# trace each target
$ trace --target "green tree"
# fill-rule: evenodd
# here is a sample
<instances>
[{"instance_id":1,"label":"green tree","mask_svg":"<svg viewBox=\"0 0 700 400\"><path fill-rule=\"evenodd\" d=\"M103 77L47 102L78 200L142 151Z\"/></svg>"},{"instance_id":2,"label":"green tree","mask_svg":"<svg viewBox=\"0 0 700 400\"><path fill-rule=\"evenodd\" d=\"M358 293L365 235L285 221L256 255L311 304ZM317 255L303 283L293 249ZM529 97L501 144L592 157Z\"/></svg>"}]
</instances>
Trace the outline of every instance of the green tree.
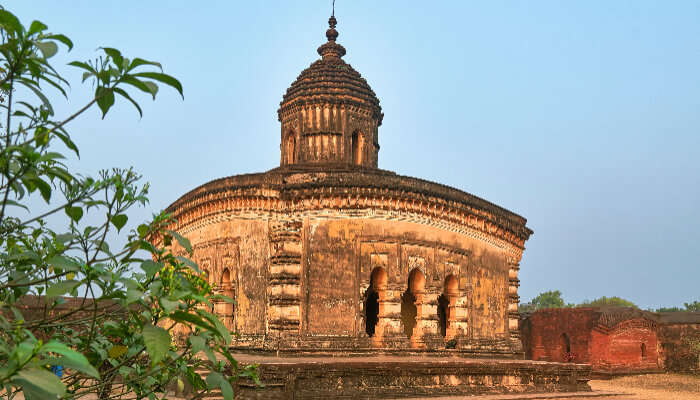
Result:
<instances>
[{"instance_id":1,"label":"green tree","mask_svg":"<svg viewBox=\"0 0 700 400\"><path fill-rule=\"evenodd\" d=\"M542 292L528 303L520 305L519 310L521 312L531 312L542 309L551 308L555 308L572 307L572 305L566 303L562 297L562 293L558 290Z\"/></svg>"},{"instance_id":2,"label":"green tree","mask_svg":"<svg viewBox=\"0 0 700 400\"><path fill-rule=\"evenodd\" d=\"M685 311L692 312L700 312L700 301L695 301L691 303L684 303Z\"/></svg>"},{"instance_id":3,"label":"green tree","mask_svg":"<svg viewBox=\"0 0 700 400\"><path fill-rule=\"evenodd\" d=\"M657 312L700 312L700 301L696 301L689 303L685 303L683 308L675 306L673 307L662 307L655 310Z\"/></svg>"},{"instance_id":4,"label":"green tree","mask_svg":"<svg viewBox=\"0 0 700 400\"><path fill-rule=\"evenodd\" d=\"M21 392L26 399L90 398L111 399L121 398L152 399L164 397L167 384L189 382L195 392L190 398L200 398L210 389L219 388L226 399L233 398L232 383L242 375L256 379L254 367L240 368L228 351L232 335L210 310L213 301L232 300L215 294L188 256L193 251L187 239L168 229L174 223L169 215L158 215L129 232L124 231L130 208L147 203L148 184L140 184L140 176L131 169L107 169L95 177L78 176L68 168L64 160L69 153L80 154L68 129L71 122L96 105L104 117L119 97L143 113L132 92L140 91L155 98L159 83L174 88L182 95L182 87L176 79L162 72L160 64L140 58L127 59L115 48L101 48L97 61L69 63L83 71L83 80L94 84L94 95L76 112L62 118L55 117L47 87L67 97L68 83L49 61L62 44L69 50L74 46L67 36L49 33L45 24L34 20L27 28L10 12L0 9L0 82L2 119L0 135L0 393L11 400ZM111 248L106 239L116 231L127 242L123 248ZM50 372L50 366L63 366L68 372L61 378ZM45 203L46 211L38 212L28 204L35 199ZM196 372L203 367L210 372L204 382ZM26 306L28 299L39 299L31 313ZM171 248L177 243L184 254L174 254ZM71 297L71 307L65 308L66 295ZM100 217L100 223L87 222Z\"/></svg>"},{"instance_id":5,"label":"green tree","mask_svg":"<svg viewBox=\"0 0 700 400\"><path fill-rule=\"evenodd\" d=\"M599 298L592 300L586 300L582 303L576 306L579 307L599 307L606 306L629 307L638 308L636 304L628 300L615 296L609 297L603 296Z\"/></svg>"}]
</instances>

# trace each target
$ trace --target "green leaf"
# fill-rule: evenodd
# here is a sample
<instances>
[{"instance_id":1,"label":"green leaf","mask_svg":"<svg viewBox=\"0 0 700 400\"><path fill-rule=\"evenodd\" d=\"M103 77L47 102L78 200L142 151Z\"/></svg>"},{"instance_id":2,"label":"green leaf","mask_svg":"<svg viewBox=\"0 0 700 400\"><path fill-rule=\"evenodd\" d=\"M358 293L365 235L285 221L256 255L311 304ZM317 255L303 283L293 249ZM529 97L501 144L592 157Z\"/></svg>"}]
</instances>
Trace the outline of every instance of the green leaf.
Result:
<instances>
[{"instance_id":1,"label":"green leaf","mask_svg":"<svg viewBox=\"0 0 700 400\"><path fill-rule=\"evenodd\" d=\"M99 379L100 375L96 368L90 364L87 358L82 354L72 349L64 344L54 340L52 340L42 346L41 353L46 353L50 352L59 354L65 356L58 360L61 364L55 364L73 369L86 374L91 377Z\"/></svg>"},{"instance_id":2,"label":"green leaf","mask_svg":"<svg viewBox=\"0 0 700 400\"><path fill-rule=\"evenodd\" d=\"M111 57L115 64L120 68L122 67L123 63L123 56L122 56L120 51L116 49L107 47L101 49L109 56L110 57Z\"/></svg>"},{"instance_id":3,"label":"green leaf","mask_svg":"<svg viewBox=\"0 0 700 400\"><path fill-rule=\"evenodd\" d=\"M54 115L54 111L50 102L46 96L39 90L32 85L24 84L26 85L23 85L31 90L39 97L43 104L49 112L49 115L53 116Z\"/></svg>"},{"instance_id":4,"label":"green leaf","mask_svg":"<svg viewBox=\"0 0 700 400\"><path fill-rule=\"evenodd\" d=\"M68 280L64 281L60 281L48 287L46 293L46 297L56 297L70 292L81 284L81 282L73 280Z\"/></svg>"},{"instance_id":5,"label":"green leaf","mask_svg":"<svg viewBox=\"0 0 700 400\"><path fill-rule=\"evenodd\" d=\"M128 289L127 287L126 297L126 301L127 305L135 302L139 300L143 297L144 293L143 291L133 288L129 287Z\"/></svg>"},{"instance_id":6,"label":"green leaf","mask_svg":"<svg viewBox=\"0 0 700 400\"><path fill-rule=\"evenodd\" d=\"M3 9L0 9L0 25L4 28L9 32L13 33L17 33L22 32L23 28L18 18L13 14Z\"/></svg>"},{"instance_id":7,"label":"green leaf","mask_svg":"<svg viewBox=\"0 0 700 400\"><path fill-rule=\"evenodd\" d=\"M171 338L169 332L162 328L148 324L143 327L143 336L146 349L151 359L151 364L154 365L161 361L167 353L171 342Z\"/></svg>"},{"instance_id":8,"label":"green leaf","mask_svg":"<svg viewBox=\"0 0 700 400\"><path fill-rule=\"evenodd\" d=\"M49 203L51 196L52 191L50 185L41 179L36 178L38 179L33 179L32 181L38 188L43 199L48 203Z\"/></svg>"},{"instance_id":9,"label":"green leaf","mask_svg":"<svg viewBox=\"0 0 700 400\"><path fill-rule=\"evenodd\" d=\"M40 21L34 20L31 24L28 33L30 35L40 32L47 29L48 27Z\"/></svg>"},{"instance_id":10,"label":"green leaf","mask_svg":"<svg viewBox=\"0 0 700 400\"><path fill-rule=\"evenodd\" d=\"M142 65L150 65L157 66L162 72L162 66L160 63L146 60L139 58L134 58L128 68L128 72L135 68Z\"/></svg>"},{"instance_id":11,"label":"green leaf","mask_svg":"<svg viewBox=\"0 0 700 400\"><path fill-rule=\"evenodd\" d=\"M112 89L115 91L113 92L117 93L128 100L129 101L134 105L139 113L140 117L144 116L143 115L142 110L139 104L134 100L133 100L127 92L120 88L116 87Z\"/></svg>"},{"instance_id":12,"label":"green leaf","mask_svg":"<svg viewBox=\"0 0 700 400\"><path fill-rule=\"evenodd\" d=\"M155 262L151 260L147 260L143 262L142 261L141 267L146 273L149 278L154 276L156 273L162 269L162 265Z\"/></svg>"},{"instance_id":13,"label":"green leaf","mask_svg":"<svg viewBox=\"0 0 700 400\"><path fill-rule=\"evenodd\" d=\"M102 120L106 115L106 114L113 105L115 100L114 93L111 88L98 87L95 96L96 96L98 105L102 112Z\"/></svg>"},{"instance_id":14,"label":"green leaf","mask_svg":"<svg viewBox=\"0 0 700 400\"><path fill-rule=\"evenodd\" d=\"M190 323L206 330L213 333L217 333L216 328L205 321L201 316L192 314L182 311L176 311L168 317L177 322Z\"/></svg>"},{"instance_id":15,"label":"green leaf","mask_svg":"<svg viewBox=\"0 0 700 400\"><path fill-rule=\"evenodd\" d=\"M164 298L160 298L160 302L165 312L169 314L175 310L179 304L179 301L174 301Z\"/></svg>"},{"instance_id":16,"label":"green leaf","mask_svg":"<svg viewBox=\"0 0 700 400\"><path fill-rule=\"evenodd\" d=\"M73 48L73 44L71 40L67 37L65 35L59 34L54 34L46 36L46 39L49 39L58 41L62 43L67 46L69 51Z\"/></svg>"},{"instance_id":17,"label":"green leaf","mask_svg":"<svg viewBox=\"0 0 700 400\"><path fill-rule=\"evenodd\" d=\"M166 230L166 232L175 238L178 242L188 253L192 253L192 247L190 241L186 238L182 236L178 233L174 231L170 230Z\"/></svg>"},{"instance_id":18,"label":"green leaf","mask_svg":"<svg viewBox=\"0 0 700 400\"><path fill-rule=\"evenodd\" d=\"M201 271L198 266L198 264L188 258L181 256L177 256L176 258L183 263L188 266L192 268L195 272L200 273L201 273Z\"/></svg>"},{"instance_id":19,"label":"green leaf","mask_svg":"<svg viewBox=\"0 0 700 400\"><path fill-rule=\"evenodd\" d=\"M98 75L96 70L93 67L86 63L77 61L73 61L68 64L69 65L77 67L85 70L93 74L94 75Z\"/></svg>"},{"instance_id":20,"label":"green leaf","mask_svg":"<svg viewBox=\"0 0 700 400\"><path fill-rule=\"evenodd\" d=\"M156 95L158 91L158 87L155 83L148 81L143 81L144 84L147 88L148 86L149 91L152 95L153 99L155 100Z\"/></svg>"},{"instance_id":21,"label":"green leaf","mask_svg":"<svg viewBox=\"0 0 700 400\"><path fill-rule=\"evenodd\" d=\"M191 344L192 348L193 354L196 354L203 350L207 347L206 344L206 339L200 336L198 336L192 335L194 336L190 336L189 340Z\"/></svg>"},{"instance_id":22,"label":"green leaf","mask_svg":"<svg viewBox=\"0 0 700 400\"><path fill-rule=\"evenodd\" d=\"M18 381L25 391L28 386L31 393L35 396L34 399L53 399L64 396L66 393L66 387L56 375L46 370L37 368L28 368L19 371L12 381ZM41 391L45 392L43 396L51 395L47 397L41 397Z\"/></svg>"},{"instance_id":23,"label":"green leaf","mask_svg":"<svg viewBox=\"0 0 700 400\"><path fill-rule=\"evenodd\" d=\"M51 58L53 56L57 53L58 49L58 47L55 42L51 41L46 41L42 42L37 42L36 45L42 53L45 59Z\"/></svg>"},{"instance_id":24,"label":"green leaf","mask_svg":"<svg viewBox=\"0 0 700 400\"><path fill-rule=\"evenodd\" d=\"M116 227L119 232L126 223L129 218L124 214L119 214L114 216L113 216L111 220L112 224Z\"/></svg>"},{"instance_id":25,"label":"green leaf","mask_svg":"<svg viewBox=\"0 0 700 400\"><path fill-rule=\"evenodd\" d=\"M75 222L79 222L83 215L83 211L81 207L76 207L66 206L65 209L66 214Z\"/></svg>"},{"instance_id":26,"label":"green leaf","mask_svg":"<svg viewBox=\"0 0 700 400\"><path fill-rule=\"evenodd\" d=\"M142 72L140 73L132 74L135 76L147 78L155 80L166 84L176 89L181 95L184 99L183 89L181 84L178 80L171 76L163 73L149 72Z\"/></svg>"},{"instance_id":27,"label":"green leaf","mask_svg":"<svg viewBox=\"0 0 700 400\"><path fill-rule=\"evenodd\" d=\"M206 382L209 389L213 389L219 387L225 400L233 400L233 390L230 384L223 375L215 371L211 371L207 377Z\"/></svg>"},{"instance_id":28,"label":"green leaf","mask_svg":"<svg viewBox=\"0 0 700 400\"><path fill-rule=\"evenodd\" d=\"M26 206L25 205L13 200L7 199L6 201L5 199L5 204L9 206L15 206L23 208L28 211L29 211L29 208Z\"/></svg>"},{"instance_id":29,"label":"green leaf","mask_svg":"<svg viewBox=\"0 0 700 400\"><path fill-rule=\"evenodd\" d=\"M59 268L65 271L74 271L76 272L81 270L81 266L80 264L65 256L57 255L48 260L47 263L51 266L56 267L54 268Z\"/></svg>"}]
</instances>

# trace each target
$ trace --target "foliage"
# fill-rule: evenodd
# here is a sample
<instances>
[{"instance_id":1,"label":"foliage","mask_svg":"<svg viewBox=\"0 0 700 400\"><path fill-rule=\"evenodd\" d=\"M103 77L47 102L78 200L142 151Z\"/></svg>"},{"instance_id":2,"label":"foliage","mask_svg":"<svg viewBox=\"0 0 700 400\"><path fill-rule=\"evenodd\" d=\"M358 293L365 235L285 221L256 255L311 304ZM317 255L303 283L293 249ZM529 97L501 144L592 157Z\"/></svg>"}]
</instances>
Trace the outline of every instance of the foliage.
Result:
<instances>
[{"instance_id":1,"label":"foliage","mask_svg":"<svg viewBox=\"0 0 700 400\"><path fill-rule=\"evenodd\" d=\"M624 307L629 307L638 308L636 304L628 300L615 296L609 297L603 296L599 298L594 300L586 300L582 303L577 305L577 307L601 307L605 306Z\"/></svg>"},{"instance_id":2,"label":"foliage","mask_svg":"<svg viewBox=\"0 0 700 400\"><path fill-rule=\"evenodd\" d=\"M604 296L594 300L586 300L579 304L566 303L563 298L561 291L557 290L542 292L528 303L519 304L519 312L524 313L533 312L541 309L552 308L594 307L612 306L621 307L629 307L638 308L634 303L616 296L610 297ZM686 304L687 308L692 305Z\"/></svg>"},{"instance_id":3,"label":"foliage","mask_svg":"<svg viewBox=\"0 0 700 400\"><path fill-rule=\"evenodd\" d=\"M562 293L558 290L542 292L528 303L520 305L519 310L521 312L533 312L541 309L552 308L557 308L572 307L572 304L567 304L562 297Z\"/></svg>"},{"instance_id":4,"label":"foliage","mask_svg":"<svg viewBox=\"0 0 700 400\"><path fill-rule=\"evenodd\" d=\"M140 58L127 59L115 48L101 48L99 58L90 62L72 62L94 86L94 96L71 116L56 118L46 88L51 88L66 97L69 84L49 62L61 45L71 49L73 44L67 36L49 33L45 24L34 20L27 29L13 14L0 8L0 80L2 119L0 138L0 393L10 399L22 392L25 399L90 398L162 398L168 384L189 382L196 392L190 398L198 398L215 386L230 400L234 380L243 375L256 379L253 367L240 368L227 350L232 335L211 311L213 301L233 301L216 293L200 275L197 265L186 257L192 250L188 240L166 228L174 223L169 215L161 215L129 232L121 232L128 220L128 209L147 203L148 184L139 184L140 176L130 169L103 170L97 177L80 176L69 170L63 153L80 155L67 129L68 123L96 104L104 118L119 97L131 103L141 116L142 110L130 91L137 89L155 98L160 82L182 93L182 87L176 79L162 72L160 64ZM112 249L106 239L117 232L128 242L122 249ZM61 378L50 372L50 366L63 366L67 373ZM28 207L38 201L45 203L46 212L38 212ZM205 382L195 371L202 368L211 371ZM181 254L173 254L175 244L186 251ZM179 347L175 342L176 328L181 334ZM86 222L100 217L99 224Z\"/></svg>"},{"instance_id":5,"label":"foliage","mask_svg":"<svg viewBox=\"0 0 700 400\"><path fill-rule=\"evenodd\" d=\"M690 303L685 303L683 308L675 306L673 307L662 307L653 311L660 312L700 312L700 301L695 301Z\"/></svg>"}]
</instances>

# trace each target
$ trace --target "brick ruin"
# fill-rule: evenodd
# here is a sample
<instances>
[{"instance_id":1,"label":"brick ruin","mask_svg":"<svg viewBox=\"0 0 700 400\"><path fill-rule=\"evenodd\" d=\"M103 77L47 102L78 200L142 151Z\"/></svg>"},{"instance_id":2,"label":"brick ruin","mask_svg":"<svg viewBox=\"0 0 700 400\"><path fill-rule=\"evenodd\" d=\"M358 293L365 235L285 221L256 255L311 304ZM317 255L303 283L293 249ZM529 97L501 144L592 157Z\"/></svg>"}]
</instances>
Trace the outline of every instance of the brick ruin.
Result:
<instances>
[{"instance_id":1,"label":"brick ruin","mask_svg":"<svg viewBox=\"0 0 700 400\"><path fill-rule=\"evenodd\" d=\"M700 365L697 353L693 352L689 344L690 340L700 340L700 313L679 312L671 313L655 313L632 308L610 307L594 308L568 308L540 310L525 317L521 322L521 335L526 359L539 361L574 362L591 364L594 374L607 375L665 371L697 372Z\"/></svg>"},{"instance_id":2,"label":"brick ruin","mask_svg":"<svg viewBox=\"0 0 700 400\"><path fill-rule=\"evenodd\" d=\"M523 217L463 191L415 178L402 176L378 168L378 130L383 117L378 98L361 75L342 59L346 51L337 41L334 16L326 33L328 41L317 49L322 58L302 72L283 97L278 113L281 124L280 167L263 173L233 176L209 182L184 195L167 209L179 220L176 229L192 241L196 260L217 288L236 299L237 306L219 304L215 307L231 329L242 334L235 347L250 350L352 352L379 349L420 351L453 348L460 352L510 357L522 354L518 328L518 269L525 242L532 233Z\"/></svg>"},{"instance_id":3,"label":"brick ruin","mask_svg":"<svg viewBox=\"0 0 700 400\"><path fill-rule=\"evenodd\" d=\"M696 346L700 345L700 312L665 312L657 314L659 346L659 362L666 371L700 373L700 352L697 348L693 348L693 342Z\"/></svg>"}]
</instances>

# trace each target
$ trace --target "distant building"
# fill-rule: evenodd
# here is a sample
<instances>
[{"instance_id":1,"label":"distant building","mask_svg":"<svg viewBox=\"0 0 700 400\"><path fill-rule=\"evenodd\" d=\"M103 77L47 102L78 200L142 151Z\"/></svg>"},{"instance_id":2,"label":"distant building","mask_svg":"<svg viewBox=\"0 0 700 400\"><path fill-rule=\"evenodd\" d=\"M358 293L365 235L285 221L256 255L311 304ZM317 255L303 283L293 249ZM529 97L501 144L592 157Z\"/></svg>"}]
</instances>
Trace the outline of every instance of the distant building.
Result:
<instances>
[{"instance_id":1,"label":"distant building","mask_svg":"<svg viewBox=\"0 0 700 400\"><path fill-rule=\"evenodd\" d=\"M654 313L633 308L615 307L594 307L590 308L573 308L545 309L523 316L520 326L521 336L526 359L542 361L570 362L591 364L594 374L603 375L664 371L697 371L699 367L698 355L691 345L694 340L700 341L700 313L679 312L671 313Z\"/></svg>"},{"instance_id":2,"label":"distant building","mask_svg":"<svg viewBox=\"0 0 700 400\"><path fill-rule=\"evenodd\" d=\"M664 313L658 313L658 336L660 344L660 350L659 355L661 363L665 370L669 371L684 372L696 372L700 371L700 357L697 347L694 349L692 343L696 344L700 343L700 312L666 312Z\"/></svg>"},{"instance_id":3,"label":"distant building","mask_svg":"<svg viewBox=\"0 0 700 400\"><path fill-rule=\"evenodd\" d=\"M613 374L637 372L651 372L661 370L658 354L657 322L655 314L632 308L611 308L568 308L540 310L531 314L521 321L521 335L526 358L531 360L585 363L591 364L594 373L603 374Z\"/></svg>"}]
</instances>

